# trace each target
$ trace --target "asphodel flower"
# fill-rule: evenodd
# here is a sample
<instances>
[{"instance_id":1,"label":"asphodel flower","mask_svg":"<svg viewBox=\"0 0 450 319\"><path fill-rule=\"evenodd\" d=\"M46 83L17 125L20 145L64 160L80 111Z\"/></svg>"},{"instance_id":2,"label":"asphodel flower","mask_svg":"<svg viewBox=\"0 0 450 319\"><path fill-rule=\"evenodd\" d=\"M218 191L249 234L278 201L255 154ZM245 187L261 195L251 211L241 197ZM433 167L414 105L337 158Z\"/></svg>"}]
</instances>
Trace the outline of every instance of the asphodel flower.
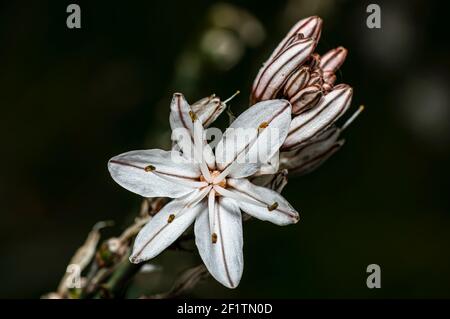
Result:
<instances>
[{"instance_id":1,"label":"asphodel flower","mask_svg":"<svg viewBox=\"0 0 450 319\"><path fill-rule=\"evenodd\" d=\"M190 225L194 223L195 240L200 256L211 274L218 281L231 289L239 284L243 270L243 242L241 210L254 217L280 225L296 223L299 219L297 211L276 191L252 184L248 179L259 174L261 169L276 154L286 138L291 120L291 106L288 101L279 99L263 101L256 104L240 115L226 131L213 152L206 142L204 129L200 115L191 108L181 93L173 96L171 107L170 122L174 139L180 150L167 151L156 149L132 151L114 157L109 161L108 168L114 180L126 189L145 197L169 197L173 199L158 212L139 233L135 241L130 261L136 263L151 259L159 254L176 240ZM244 139L241 135L242 129L249 133ZM199 104L207 106L208 101Z\"/></svg>"}]
</instances>

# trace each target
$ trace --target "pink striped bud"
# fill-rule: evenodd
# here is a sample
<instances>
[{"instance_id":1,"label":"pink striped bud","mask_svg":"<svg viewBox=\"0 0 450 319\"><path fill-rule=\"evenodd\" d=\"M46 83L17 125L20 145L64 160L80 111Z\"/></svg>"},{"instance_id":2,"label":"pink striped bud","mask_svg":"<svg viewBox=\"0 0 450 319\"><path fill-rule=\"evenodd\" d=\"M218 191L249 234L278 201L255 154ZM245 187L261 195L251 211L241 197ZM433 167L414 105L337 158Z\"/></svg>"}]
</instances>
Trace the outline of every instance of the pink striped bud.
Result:
<instances>
[{"instance_id":1,"label":"pink striped bud","mask_svg":"<svg viewBox=\"0 0 450 319\"><path fill-rule=\"evenodd\" d=\"M294 95L290 100L292 107L292 113L297 115L312 108L318 103L322 96L322 90L320 86L316 85L311 85L301 90Z\"/></svg>"},{"instance_id":2,"label":"pink striped bud","mask_svg":"<svg viewBox=\"0 0 450 319\"><path fill-rule=\"evenodd\" d=\"M291 123L288 135L282 147L282 151L292 150L299 147L303 144L307 142L317 134L332 125L339 117L343 115L350 105L353 93L352 87L342 84L333 88L333 90L326 94L315 107L294 117Z\"/></svg>"},{"instance_id":3,"label":"pink striped bud","mask_svg":"<svg viewBox=\"0 0 450 319\"><path fill-rule=\"evenodd\" d=\"M221 102L220 98L213 95L203 98L191 105L191 110L195 113L202 123L204 127L208 127L211 123L215 121L220 114L225 110L226 104Z\"/></svg>"},{"instance_id":4,"label":"pink striped bud","mask_svg":"<svg viewBox=\"0 0 450 319\"><path fill-rule=\"evenodd\" d=\"M334 73L341 67L345 60L348 52L344 47L339 47L329 51L321 57L320 66L324 72L329 72Z\"/></svg>"},{"instance_id":5,"label":"pink striped bud","mask_svg":"<svg viewBox=\"0 0 450 319\"><path fill-rule=\"evenodd\" d=\"M272 60L265 64L260 71L254 83L252 94L252 104L258 101L271 99L275 98L277 94L282 88L288 77L299 68L300 65L307 60L310 55L314 50L317 42L311 38L297 40L291 44L283 51Z\"/></svg>"}]
</instances>

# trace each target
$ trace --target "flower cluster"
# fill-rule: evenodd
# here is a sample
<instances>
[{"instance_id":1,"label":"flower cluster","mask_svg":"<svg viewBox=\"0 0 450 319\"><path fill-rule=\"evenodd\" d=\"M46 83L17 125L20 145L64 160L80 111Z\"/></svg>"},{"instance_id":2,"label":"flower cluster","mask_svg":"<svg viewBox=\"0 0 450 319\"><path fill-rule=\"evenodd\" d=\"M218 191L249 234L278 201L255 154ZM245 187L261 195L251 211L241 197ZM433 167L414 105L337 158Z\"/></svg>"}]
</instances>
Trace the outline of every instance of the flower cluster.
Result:
<instances>
[{"instance_id":1,"label":"flower cluster","mask_svg":"<svg viewBox=\"0 0 450 319\"><path fill-rule=\"evenodd\" d=\"M316 16L312 16L301 20L292 28L263 65L254 81L250 99L251 103L268 99L281 98L288 100L292 105L292 120L288 135L281 149L280 162L281 167L300 174L306 173L317 167L325 160L333 154L343 145L344 141L339 139L342 129L348 125L362 109L361 107L355 115L341 128L336 127L335 123L347 110L350 106L353 93L351 87L346 84L335 85L337 71L344 62L348 51L342 47L335 48L321 56L315 51L322 29L322 20Z\"/></svg>"},{"instance_id":2,"label":"flower cluster","mask_svg":"<svg viewBox=\"0 0 450 319\"><path fill-rule=\"evenodd\" d=\"M293 114L299 114L315 106L323 95L331 91L336 80L336 72L343 63L347 55L347 50L341 46L332 50L322 56L314 52L320 37L322 26L322 20L318 17L309 17L298 22L280 43L260 70L253 84L251 102L254 103L262 100L283 97L290 101L292 105Z\"/></svg>"},{"instance_id":3,"label":"flower cluster","mask_svg":"<svg viewBox=\"0 0 450 319\"><path fill-rule=\"evenodd\" d=\"M315 168L338 149L344 143L339 138L341 132L353 119L357 113L341 128L335 126L336 120L345 113L351 104L352 90L347 84L334 85L336 78L335 73L345 59L346 50L342 48L334 49L321 57L314 51L321 32L322 20L315 16L298 22L275 50L260 71L254 82L251 98L252 106L234 120L213 150L207 141L205 129L225 110L227 102L213 95L190 105L181 93L174 94L171 104L170 123L172 130L173 149L169 151L156 149L132 151L113 157L107 165L114 180L123 187L144 197L168 197L174 199L167 204L145 225L136 238L130 260L133 264L145 261L156 256L173 243L190 225L194 223L195 242L203 262L214 278L227 287L234 288L239 284L243 270L243 255L242 212L259 219L279 225L286 225L298 222L300 214L279 194L287 181L287 174L293 172L304 173Z\"/></svg>"}]
</instances>

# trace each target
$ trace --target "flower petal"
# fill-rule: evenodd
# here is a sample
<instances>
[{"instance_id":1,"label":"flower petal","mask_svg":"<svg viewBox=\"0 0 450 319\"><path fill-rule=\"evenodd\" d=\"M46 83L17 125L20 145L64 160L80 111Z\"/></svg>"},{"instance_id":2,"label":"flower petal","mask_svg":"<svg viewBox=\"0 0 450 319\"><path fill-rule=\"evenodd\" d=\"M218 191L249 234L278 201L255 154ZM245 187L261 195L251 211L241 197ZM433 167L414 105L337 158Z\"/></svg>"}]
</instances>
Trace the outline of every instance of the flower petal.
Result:
<instances>
[{"instance_id":1,"label":"flower petal","mask_svg":"<svg viewBox=\"0 0 450 319\"><path fill-rule=\"evenodd\" d=\"M322 56L320 62L320 66L324 72L330 72L335 73L345 61L347 55L347 51L348 50L343 47L340 47L333 49L328 52Z\"/></svg>"},{"instance_id":2,"label":"flower petal","mask_svg":"<svg viewBox=\"0 0 450 319\"><path fill-rule=\"evenodd\" d=\"M201 163L205 161L211 169L214 168L214 158L213 153L210 147L207 143L202 125L196 126L193 124L199 119L196 113L193 111L184 97L182 93L174 93L171 104L170 123L172 130L172 138L181 150L184 156L197 162ZM194 127L196 127L197 133L201 138L200 145L195 145L194 131ZM197 154L199 150L201 154Z\"/></svg>"},{"instance_id":3,"label":"flower petal","mask_svg":"<svg viewBox=\"0 0 450 319\"><path fill-rule=\"evenodd\" d=\"M264 187L254 185L246 179L227 179L228 187L225 189L221 189L215 186L216 191L224 196L233 198L244 212L261 220L268 221L278 225L285 225L299 222L299 213L289 204L287 200L275 191Z\"/></svg>"},{"instance_id":4,"label":"flower petal","mask_svg":"<svg viewBox=\"0 0 450 319\"><path fill-rule=\"evenodd\" d=\"M290 98L290 97L294 96L297 92L304 88L305 88L309 81L310 77L310 71L308 66L303 66L296 71L290 76L285 85L283 95Z\"/></svg>"},{"instance_id":5,"label":"flower petal","mask_svg":"<svg viewBox=\"0 0 450 319\"><path fill-rule=\"evenodd\" d=\"M318 167L342 147L344 143L344 140L338 140L341 130L336 127L332 127L315 137L309 142L300 147L300 148L290 152L283 152L280 160L281 164L280 164L283 169L288 169L290 174L303 175L312 171Z\"/></svg>"},{"instance_id":6,"label":"flower petal","mask_svg":"<svg viewBox=\"0 0 450 319\"><path fill-rule=\"evenodd\" d=\"M292 114L299 114L305 111L314 107L320 100L322 96L322 91L320 86L316 85L312 85L304 88L291 97L290 101L292 105Z\"/></svg>"},{"instance_id":7,"label":"flower petal","mask_svg":"<svg viewBox=\"0 0 450 319\"><path fill-rule=\"evenodd\" d=\"M269 60L273 58L286 48L293 36L300 35L305 38L312 38L317 41L320 37L321 32L322 28L322 18L315 16L310 16L312 17L305 18L297 22L290 30L277 47L273 52Z\"/></svg>"},{"instance_id":8,"label":"flower petal","mask_svg":"<svg viewBox=\"0 0 450 319\"><path fill-rule=\"evenodd\" d=\"M145 197L168 197L175 198L183 196L206 183L197 181L201 173L198 166L187 160L177 152L173 151L165 151L156 149L150 150L142 150L132 151L118 155L109 160L108 165L109 172L114 180L120 185L128 190Z\"/></svg>"},{"instance_id":9,"label":"flower petal","mask_svg":"<svg viewBox=\"0 0 450 319\"><path fill-rule=\"evenodd\" d=\"M323 97L316 107L297 116L292 120L288 135L282 147L283 150L293 149L310 139L319 132L325 129L331 125L342 115L343 115L350 105L352 96L352 88L347 85L338 85L330 92Z\"/></svg>"},{"instance_id":10,"label":"flower petal","mask_svg":"<svg viewBox=\"0 0 450 319\"><path fill-rule=\"evenodd\" d=\"M155 215L150 220L138 234L134 243L133 251L130 257L130 261L134 263L139 263L143 261L148 260L156 256L173 243L194 221L199 214L207 209L206 205L203 201L199 202L200 196L206 196L205 191L194 190L195 191L181 198L173 200L167 204Z\"/></svg>"},{"instance_id":11,"label":"flower petal","mask_svg":"<svg viewBox=\"0 0 450 319\"><path fill-rule=\"evenodd\" d=\"M274 174L278 171L279 167L280 159L280 154L278 150L267 162L263 163L259 169L252 175L256 176Z\"/></svg>"},{"instance_id":12,"label":"flower petal","mask_svg":"<svg viewBox=\"0 0 450 319\"><path fill-rule=\"evenodd\" d=\"M320 69L318 70L312 70L312 72L310 74L310 78L308 84L309 85L316 85L321 86L323 83L323 73Z\"/></svg>"},{"instance_id":13,"label":"flower petal","mask_svg":"<svg viewBox=\"0 0 450 319\"><path fill-rule=\"evenodd\" d=\"M240 209L232 199L221 197L217 197L215 206L216 216L213 230L211 231L207 212L203 213L198 216L195 222L195 240L201 257L212 276L223 285L229 288L236 288L240 281L243 270L243 243L242 220Z\"/></svg>"},{"instance_id":14,"label":"flower petal","mask_svg":"<svg viewBox=\"0 0 450 319\"><path fill-rule=\"evenodd\" d=\"M287 184L288 180L288 170L286 169L280 169L276 174L268 175L263 175L252 177L251 182L256 185L268 188L273 190L279 193L281 193L284 188Z\"/></svg>"},{"instance_id":15,"label":"flower petal","mask_svg":"<svg viewBox=\"0 0 450 319\"><path fill-rule=\"evenodd\" d=\"M273 99L291 74L307 59L314 50L317 43L313 38L306 38L304 39L298 39L291 44L272 60L267 63L263 66L254 83L252 91L252 96L253 102L264 100Z\"/></svg>"},{"instance_id":16,"label":"flower petal","mask_svg":"<svg viewBox=\"0 0 450 319\"><path fill-rule=\"evenodd\" d=\"M228 175L235 177L242 177L249 176L253 174L276 153L286 137L291 117L291 107L289 102L285 100L271 100L258 103L248 109L238 117L226 131L216 147L216 161L218 168L223 172L216 181Z\"/></svg>"},{"instance_id":17,"label":"flower petal","mask_svg":"<svg viewBox=\"0 0 450 319\"><path fill-rule=\"evenodd\" d=\"M174 93L171 103L171 111L169 119L172 131L179 129L184 129L187 138L183 137L181 140L177 135L175 141L184 153L188 153L194 154L191 150L192 146L194 142L193 137L193 132L194 128L193 121L191 115L191 109L183 94L179 93Z\"/></svg>"},{"instance_id":18,"label":"flower petal","mask_svg":"<svg viewBox=\"0 0 450 319\"><path fill-rule=\"evenodd\" d=\"M328 71L323 73L323 78L324 84L323 86L325 91L327 91L332 90L328 88L330 87L332 88L332 87L336 81L337 77L336 76L333 72L328 72Z\"/></svg>"},{"instance_id":19,"label":"flower petal","mask_svg":"<svg viewBox=\"0 0 450 319\"><path fill-rule=\"evenodd\" d=\"M226 104L221 102L220 98L213 95L212 96L204 98L198 101L191 106L192 110L194 111L205 128L209 126L213 122L217 119L217 117L226 109Z\"/></svg>"}]
</instances>

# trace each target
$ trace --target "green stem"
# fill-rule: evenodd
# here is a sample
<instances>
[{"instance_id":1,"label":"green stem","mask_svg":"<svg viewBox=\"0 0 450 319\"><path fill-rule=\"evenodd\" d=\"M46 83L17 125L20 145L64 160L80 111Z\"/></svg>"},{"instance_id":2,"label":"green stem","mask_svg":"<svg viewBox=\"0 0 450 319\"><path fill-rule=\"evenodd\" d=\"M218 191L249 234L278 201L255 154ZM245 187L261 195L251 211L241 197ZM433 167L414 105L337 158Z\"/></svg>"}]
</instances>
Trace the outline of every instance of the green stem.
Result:
<instances>
[{"instance_id":1,"label":"green stem","mask_svg":"<svg viewBox=\"0 0 450 319\"><path fill-rule=\"evenodd\" d=\"M107 281L99 287L99 291L94 295L94 299L107 298L114 298L119 296L125 289L124 289L137 272L139 271L143 264L134 264L130 262L128 258L130 256L125 255L121 262L117 266L117 267Z\"/></svg>"}]
</instances>

